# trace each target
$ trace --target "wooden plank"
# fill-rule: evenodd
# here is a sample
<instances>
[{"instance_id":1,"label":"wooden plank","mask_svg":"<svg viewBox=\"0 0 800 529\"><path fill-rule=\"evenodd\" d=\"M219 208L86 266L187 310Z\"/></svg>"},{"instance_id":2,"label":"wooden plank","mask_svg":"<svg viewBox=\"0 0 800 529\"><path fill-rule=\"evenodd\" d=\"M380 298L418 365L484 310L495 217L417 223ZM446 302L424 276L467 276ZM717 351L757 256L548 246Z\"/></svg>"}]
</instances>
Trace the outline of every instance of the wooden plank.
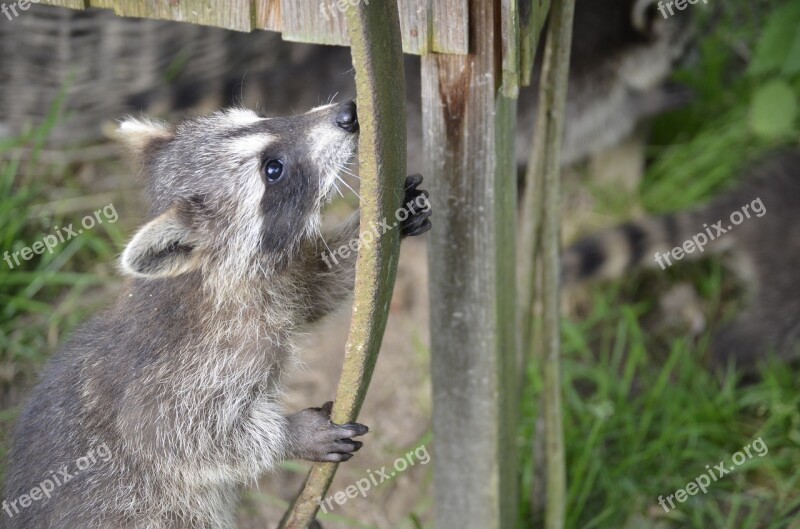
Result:
<instances>
[{"instance_id":1,"label":"wooden plank","mask_svg":"<svg viewBox=\"0 0 800 529\"><path fill-rule=\"evenodd\" d=\"M469 19L470 13L468 0L431 0L432 28L432 50L440 53L463 54L469 53Z\"/></svg>"},{"instance_id":2,"label":"wooden plank","mask_svg":"<svg viewBox=\"0 0 800 529\"><path fill-rule=\"evenodd\" d=\"M279 32L283 31L283 20L282 15L281 0L254 0L255 16L255 28Z\"/></svg>"},{"instance_id":3,"label":"wooden plank","mask_svg":"<svg viewBox=\"0 0 800 529\"><path fill-rule=\"evenodd\" d=\"M351 6L347 12L358 96L358 111L361 130L359 141L361 188L360 214L362 241L369 232L371 241L376 226L386 219L391 219L403 202L406 152L405 98L397 96L397 86L404 86L403 61L397 5L393 2L364 2L355 7ZM365 395L380 347L387 319L396 273L399 249L399 230L388 230L371 243L361 245L357 262L352 322L345 352L344 364L331 419L336 423L347 423L356 419ZM281 529L306 529L315 515L336 471L336 463L314 464L303 489L280 524Z\"/></svg>"},{"instance_id":4,"label":"wooden plank","mask_svg":"<svg viewBox=\"0 0 800 529\"><path fill-rule=\"evenodd\" d=\"M439 529L497 529L516 526L517 478L515 437L517 421L517 367L515 340L514 235L515 228L516 172L513 153L516 100L505 98L499 90L501 65L496 31L500 28L499 2L470 0L471 55L431 54L422 57L423 120L426 166L435 220L429 243L431 319L431 352L433 395L435 526Z\"/></svg>"},{"instance_id":5,"label":"wooden plank","mask_svg":"<svg viewBox=\"0 0 800 529\"><path fill-rule=\"evenodd\" d=\"M115 0L90 0L88 3L93 7L99 8L110 9L114 9Z\"/></svg>"},{"instance_id":6,"label":"wooden plank","mask_svg":"<svg viewBox=\"0 0 800 529\"><path fill-rule=\"evenodd\" d=\"M398 0L398 6L400 17L401 34L403 41L403 51L407 53L421 55L427 53L430 49L429 40L430 36L429 31L429 19L428 0Z\"/></svg>"},{"instance_id":7,"label":"wooden plank","mask_svg":"<svg viewBox=\"0 0 800 529\"><path fill-rule=\"evenodd\" d=\"M186 22L202 25L214 26L241 31L251 31L254 27L254 17L252 0L175 0L171 1L155 0L116 0L114 6L116 13L121 16L162 19Z\"/></svg>"},{"instance_id":8,"label":"wooden plank","mask_svg":"<svg viewBox=\"0 0 800 529\"><path fill-rule=\"evenodd\" d=\"M284 40L320 44L349 45L347 34L346 17L344 11L339 8L341 0L282 0L281 6L283 21L283 36ZM345 7L349 3L345 1Z\"/></svg>"},{"instance_id":9,"label":"wooden plank","mask_svg":"<svg viewBox=\"0 0 800 529\"><path fill-rule=\"evenodd\" d=\"M350 46L343 6L347 7L352 0L101 0L40 0L46 4L82 10L86 7L113 8L118 15L125 16L172 20L244 31L260 29L282 32L284 40L310 43ZM397 0L400 17L403 52L414 54L425 54L432 50L453 53L468 53L467 0ZM435 46L431 29L432 18L437 19L440 26ZM367 4L369 0L359 0Z\"/></svg>"},{"instance_id":10,"label":"wooden plank","mask_svg":"<svg viewBox=\"0 0 800 529\"><path fill-rule=\"evenodd\" d=\"M343 5L340 0L282 0L283 18L283 36L284 40L348 46L349 41L345 14L339 7L350 3L346 0ZM401 32L404 53L424 54L429 48L429 33L428 0L398 0L398 9L400 14Z\"/></svg>"},{"instance_id":11,"label":"wooden plank","mask_svg":"<svg viewBox=\"0 0 800 529\"><path fill-rule=\"evenodd\" d=\"M87 6L86 0L41 0L39 3L46 5L60 6L72 9L81 10L85 9Z\"/></svg>"},{"instance_id":12,"label":"wooden plank","mask_svg":"<svg viewBox=\"0 0 800 529\"><path fill-rule=\"evenodd\" d=\"M518 5L518 0L501 0L501 16L502 68L503 74L502 78L503 92L506 97L517 98L519 94L520 76L520 27Z\"/></svg>"}]
</instances>

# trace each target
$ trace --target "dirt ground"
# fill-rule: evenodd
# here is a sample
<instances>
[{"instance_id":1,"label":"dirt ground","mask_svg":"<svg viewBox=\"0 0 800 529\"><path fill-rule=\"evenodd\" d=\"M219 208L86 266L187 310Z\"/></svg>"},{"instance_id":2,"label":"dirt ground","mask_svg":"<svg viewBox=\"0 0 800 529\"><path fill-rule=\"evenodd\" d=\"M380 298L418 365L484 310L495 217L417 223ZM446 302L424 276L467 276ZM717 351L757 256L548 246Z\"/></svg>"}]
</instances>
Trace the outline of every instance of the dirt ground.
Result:
<instances>
[{"instance_id":1,"label":"dirt ground","mask_svg":"<svg viewBox=\"0 0 800 529\"><path fill-rule=\"evenodd\" d=\"M324 529L344 529L350 527L376 527L382 529L412 527L411 513L425 523L430 520L432 500L432 460L435 456L430 437L431 400L429 374L427 273L426 236L403 241L393 301L382 348L359 421L371 427L364 439L364 446L353 459L340 466L329 493L342 499L347 488L361 480L373 478L365 495L360 494L340 505L331 499L330 516L321 517ZM288 411L295 411L333 399L340 371L348 331L351 308L349 304L324 321L319 328L305 338L300 359L303 364L288 376L285 403ZM263 477L257 488L249 491L241 507L239 525L244 529L275 528L287 504L302 485L308 465L291 461L282 471ZM398 457L415 463L382 483L380 469L390 476Z\"/></svg>"}]
</instances>

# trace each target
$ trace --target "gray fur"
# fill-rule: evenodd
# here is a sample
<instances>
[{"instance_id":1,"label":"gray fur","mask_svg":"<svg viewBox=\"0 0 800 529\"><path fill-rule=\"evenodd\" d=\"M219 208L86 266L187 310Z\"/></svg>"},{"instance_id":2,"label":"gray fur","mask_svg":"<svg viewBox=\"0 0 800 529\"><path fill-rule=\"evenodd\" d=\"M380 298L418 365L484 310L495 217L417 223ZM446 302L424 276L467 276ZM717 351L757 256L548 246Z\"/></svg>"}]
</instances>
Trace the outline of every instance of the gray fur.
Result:
<instances>
[{"instance_id":1,"label":"gray fur","mask_svg":"<svg viewBox=\"0 0 800 529\"><path fill-rule=\"evenodd\" d=\"M593 153L615 145L630 134L641 120L684 104L688 97L687 90L664 84L678 60L687 52L691 35L689 27L690 17L688 10L665 21L657 11L657 0L576 0L564 137L561 150L563 164L571 164ZM532 86L522 91L519 98L520 114L516 149L519 164L526 164L535 124L540 65L537 61Z\"/></svg>"},{"instance_id":2,"label":"gray fur","mask_svg":"<svg viewBox=\"0 0 800 529\"><path fill-rule=\"evenodd\" d=\"M18 422L8 472L6 500L19 499L50 474L102 445L112 455L59 486L46 501L36 501L6 521L9 529L232 529L239 489L288 458L298 457L318 461L346 461L361 445L350 438L366 433L367 427L357 424L334 425L329 419L330 407L312 408L286 417L279 404L281 376L294 355L295 335L339 306L352 291L356 254L341 258L332 269L319 257L326 248L343 246L358 235L358 215L323 236L320 232L320 208L332 192L336 171L355 153L357 133L345 131L334 120L345 104L322 107L292 118L261 118L249 111L233 110L187 121L175 127L150 121L128 120L120 127L119 137L128 144L147 178L152 207L149 220L122 255L122 269L130 276L114 305L79 329L52 359ZM281 158L287 175L269 185L261 170L264 158ZM418 227L420 215L412 215L407 221Z\"/></svg>"},{"instance_id":3,"label":"gray fur","mask_svg":"<svg viewBox=\"0 0 800 529\"><path fill-rule=\"evenodd\" d=\"M564 255L564 282L570 284L592 279L617 278L638 267L659 268L655 259L656 251L661 255L685 243L708 228L715 237L705 248L704 252L694 251L685 254L684 260L722 254L748 289L746 308L731 322L719 329L712 343L711 363L720 368L732 360L748 369L773 352L786 361L797 359L800 351L800 291L797 286L800 267L800 239L795 235L800 229L800 150L775 153L750 169L739 186L695 210L642 219L586 237L566 249ZM731 215L748 204L752 216L729 229ZM718 235L713 225L720 220L726 233ZM761 210L765 211L760 216L752 210ZM673 261L672 266L680 266L680 261Z\"/></svg>"}]
</instances>

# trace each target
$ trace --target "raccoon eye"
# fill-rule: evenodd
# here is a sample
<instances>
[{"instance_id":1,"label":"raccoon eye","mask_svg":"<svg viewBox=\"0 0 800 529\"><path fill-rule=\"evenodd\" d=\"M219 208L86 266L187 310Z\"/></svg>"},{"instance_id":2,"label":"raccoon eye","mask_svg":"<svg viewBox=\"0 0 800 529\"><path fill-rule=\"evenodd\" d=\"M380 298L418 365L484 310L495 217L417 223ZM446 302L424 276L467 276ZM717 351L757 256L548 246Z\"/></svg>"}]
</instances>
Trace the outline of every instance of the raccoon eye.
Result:
<instances>
[{"instance_id":1,"label":"raccoon eye","mask_svg":"<svg viewBox=\"0 0 800 529\"><path fill-rule=\"evenodd\" d=\"M264 175L268 183L276 183L282 178L283 174L283 161L276 159L269 159L264 163L263 170Z\"/></svg>"}]
</instances>

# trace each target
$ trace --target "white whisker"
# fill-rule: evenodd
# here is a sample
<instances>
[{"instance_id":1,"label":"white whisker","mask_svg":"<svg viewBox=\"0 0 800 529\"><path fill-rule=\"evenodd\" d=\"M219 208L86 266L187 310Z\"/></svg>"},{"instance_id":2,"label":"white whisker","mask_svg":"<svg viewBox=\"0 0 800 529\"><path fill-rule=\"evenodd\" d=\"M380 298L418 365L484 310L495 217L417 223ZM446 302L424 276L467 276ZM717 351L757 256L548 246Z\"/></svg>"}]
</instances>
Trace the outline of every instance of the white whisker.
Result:
<instances>
[{"instance_id":1,"label":"white whisker","mask_svg":"<svg viewBox=\"0 0 800 529\"><path fill-rule=\"evenodd\" d=\"M331 183L331 188L336 190L336 192L341 196L339 197L344 198L343 194L337 184L336 180L339 178L335 171L329 171L329 175L328 178L330 179Z\"/></svg>"},{"instance_id":2,"label":"white whisker","mask_svg":"<svg viewBox=\"0 0 800 529\"><path fill-rule=\"evenodd\" d=\"M336 175L337 180L341 182L344 185L351 191L360 199L361 198L359 194L343 179L342 179L340 175Z\"/></svg>"},{"instance_id":3,"label":"white whisker","mask_svg":"<svg viewBox=\"0 0 800 529\"><path fill-rule=\"evenodd\" d=\"M351 171L345 166L339 166L339 171L351 176L360 180L360 178Z\"/></svg>"}]
</instances>

